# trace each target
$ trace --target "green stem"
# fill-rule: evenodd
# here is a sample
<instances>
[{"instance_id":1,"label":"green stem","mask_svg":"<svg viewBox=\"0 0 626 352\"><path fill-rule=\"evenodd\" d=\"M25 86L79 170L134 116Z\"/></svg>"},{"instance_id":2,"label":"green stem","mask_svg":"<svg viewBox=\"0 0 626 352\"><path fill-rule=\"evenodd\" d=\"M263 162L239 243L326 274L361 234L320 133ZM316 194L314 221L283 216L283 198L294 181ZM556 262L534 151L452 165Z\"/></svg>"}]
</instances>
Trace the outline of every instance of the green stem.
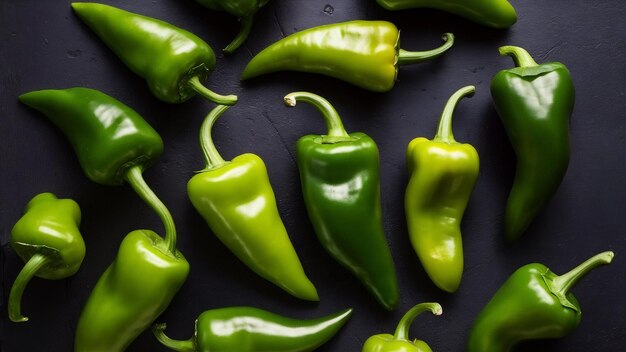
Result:
<instances>
[{"instance_id":1,"label":"green stem","mask_svg":"<svg viewBox=\"0 0 626 352\"><path fill-rule=\"evenodd\" d=\"M22 316L21 311L21 299L25 288L31 279L35 276L37 272L51 262L50 258L39 253L32 256L27 262L17 277L11 289L8 302L8 312L10 320L14 322L24 322L29 321L27 317Z\"/></svg>"},{"instance_id":2,"label":"green stem","mask_svg":"<svg viewBox=\"0 0 626 352\"><path fill-rule=\"evenodd\" d=\"M165 229L165 241L168 249L171 254L176 254L176 228L172 217L168 209L154 193L144 180L141 167L137 165L128 169L128 170L125 176L127 181L142 200L150 206L157 214L163 222Z\"/></svg>"},{"instance_id":3,"label":"green stem","mask_svg":"<svg viewBox=\"0 0 626 352\"><path fill-rule=\"evenodd\" d=\"M339 115L333 106L327 100L320 96L309 92L294 92L284 96L284 102L286 106L295 107L297 101L307 102L317 108L318 110L323 116L326 122L328 133L322 137L323 143L333 143L350 140L351 138L346 131Z\"/></svg>"},{"instance_id":4,"label":"green stem","mask_svg":"<svg viewBox=\"0 0 626 352\"><path fill-rule=\"evenodd\" d=\"M432 60L442 55L447 51L453 46L455 37L452 33L444 33L442 36L442 40L444 40L444 44L437 48L431 50L425 51L407 51L399 48L398 54L397 65L401 66L406 65L414 64Z\"/></svg>"},{"instance_id":5,"label":"green stem","mask_svg":"<svg viewBox=\"0 0 626 352\"><path fill-rule=\"evenodd\" d=\"M448 143L455 143L455 141L452 130L452 117L457 106L460 100L465 97L472 96L475 91L475 87L470 85L462 88L457 91L448 99L441 116L437 133L433 140Z\"/></svg>"},{"instance_id":6,"label":"green stem","mask_svg":"<svg viewBox=\"0 0 626 352\"><path fill-rule=\"evenodd\" d=\"M244 17L240 19L240 30L238 34L232 42L226 46L223 50L225 53L232 54L236 49L240 47L250 34L253 22L253 16L247 16L249 17Z\"/></svg>"},{"instance_id":7,"label":"green stem","mask_svg":"<svg viewBox=\"0 0 626 352\"><path fill-rule=\"evenodd\" d=\"M539 66L536 62L528 52L524 49L520 47L512 46L503 46L499 48L500 55L505 56L511 56L518 67L528 67Z\"/></svg>"},{"instance_id":8,"label":"green stem","mask_svg":"<svg viewBox=\"0 0 626 352\"><path fill-rule=\"evenodd\" d=\"M223 105L219 105L209 112L202 124L200 130L200 144L205 160L206 168L200 172L206 171L220 167L226 163L217 150L214 144L211 134L212 128L215 122L225 111L229 109L229 106Z\"/></svg>"},{"instance_id":9,"label":"green stem","mask_svg":"<svg viewBox=\"0 0 626 352\"><path fill-rule=\"evenodd\" d=\"M194 337L188 340L176 340L172 339L165 335L164 331L167 326L164 322L161 324L156 324L152 326L152 331L158 341L162 343L165 346L175 351L186 352L193 352L197 351Z\"/></svg>"},{"instance_id":10,"label":"green stem","mask_svg":"<svg viewBox=\"0 0 626 352\"><path fill-rule=\"evenodd\" d=\"M399 340L409 340L408 334L412 323L415 318L422 313L426 311L431 311L435 315L441 315L443 312L441 305L438 303L431 302L433 303L425 303L417 304L406 313L400 321L398 325L394 335L394 339Z\"/></svg>"},{"instance_id":11,"label":"green stem","mask_svg":"<svg viewBox=\"0 0 626 352\"><path fill-rule=\"evenodd\" d=\"M611 263L615 253L611 251L605 251L590 258L567 273L556 277L552 282L552 288L556 291L555 293L565 296L578 282L582 278L591 270L599 266Z\"/></svg>"},{"instance_id":12,"label":"green stem","mask_svg":"<svg viewBox=\"0 0 626 352\"><path fill-rule=\"evenodd\" d=\"M228 95L226 96L218 94L212 91L203 85L200 81L198 76L190 78L189 83L192 89L193 89L199 94L210 101L223 105L233 105L237 103L238 97L235 95Z\"/></svg>"}]
</instances>

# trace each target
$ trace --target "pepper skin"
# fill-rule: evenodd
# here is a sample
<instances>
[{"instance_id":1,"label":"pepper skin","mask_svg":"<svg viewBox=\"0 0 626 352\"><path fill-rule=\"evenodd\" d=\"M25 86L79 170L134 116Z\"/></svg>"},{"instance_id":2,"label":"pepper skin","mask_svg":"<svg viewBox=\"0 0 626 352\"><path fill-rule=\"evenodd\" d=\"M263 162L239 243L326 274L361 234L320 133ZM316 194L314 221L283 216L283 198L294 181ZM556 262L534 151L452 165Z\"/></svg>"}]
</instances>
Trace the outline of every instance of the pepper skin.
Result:
<instances>
[{"instance_id":1,"label":"pepper skin","mask_svg":"<svg viewBox=\"0 0 626 352\"><path fill-rule=\"evenodd\" d=\"M12 247L26 264L16 279L11 289L8 304L8 314L11 321L16 322L24 322L29 319L21 315L21 299L25 287L34 276L55 280L69 277L77 272L85 256L85 243L79 231L81 216L80 208L76 202L70 199L58 199L53 193L42 193L37 195L27 204L25 213L14 226L11 232L10 242Z\"/></svg>"},{"instance_id":2,"label":"pepper skin","mask_svg":"<svg viewBox=\"0 0 626 352\"><path fill-rule=\"evenodd\" d=\"M463 17L483 25L495 28L508 28L517 22L517 15L515 10L511 4L506 0L402 0L377 0L378 4L388 10L397 10L417 8L430 8L445 11Z\"/></svg>"},{"instance_id":3,"label":"pepper skin","mask_svg":"<svg viewBox=\"0 0 626 352\"><path fill-rule=\"evenodd\" d=\"M405 196L405 209L411 242L425 270L433 282L440 288L448 292L455 292L460 284L463 271L463 253L460 227L461 221L479 173L479 157L475 148L469 144L458 143L454 138L452 131L452 115L460 99L474 94L475 86L467 86L457 91L448 101L442 114L437 134L432 141L422 137L413 139L407 148L407 161L410 177Z\"/></svg>"},{"instance_id":4,"label":"pepper skin","mask_svg":"<svg viewBox=\"0 0 626 352\"><path fill-rule=\"evenodd\" d=\"M558 188L567 170L570 152L569 141L569 120L573 110L575 91L569 71L563 64L556 62L538 65L524 49L511 46L500 47L500 54L512 56L518 67L498 72L491 82L491 92L494 103L517 157L516 176L506 205L505 218L505 237L510 241L516 240L528 227L537 214L544 208Z\"/></svg>"},{"instance_id":5,"label":"pepper skin","mask_svg":"<svg viewBox=\"0 0 626 352\"><path fill-rule=\"evenodd\" d=\"M76 13L133 72L146 79L150 90L158 99L168 103L181 103L191 98L197 93L209 100L221 104L233 105L238 101L235 95L224 96L214 93L202 85L201 81L205 80L213 70L216 63L215 54L209 45L194 34L159 20L125 11L111 6L95 3L78 3L70 5Z\"/></svg>"},{"instance_id":6,"label":"pepper skin","mask_svg":"<svg viewBox=\"0 0 626 352\"><path fill-rule=\"evenodd\" d=\"M581 310L579 304L574 296L570 291L580 279L597 266L611 263L615 253L609 251L601 253L589 259L566 274L558 276L551 271L544 265L536 263L526 265L517 270L502 286L483 309L476 319L470 333L468 345L468 352L504 352L511 351L516 343L526 340L557 338L564 337L572 331L579 325L581 318Z\"/></svg>"},{"instance_id":7,"label":"pepper skin","mask_svg":"<svg viewBox=\"0 0 626 352\"><path fill-rule=\"evenodd\" d=\"M295 92L284 97L285 105L292 107L299 101L307 102L315 106L322 114L326 121L328 129L328 135L307 135L300 138L297 143L297 159L303 194L309 216L319 240L332 257L358 277L384 308L390 310L395 308L399 297L395 268L382 226L381 212L379 156L376 144L370 137L362 133L347 133L337 112L327 100L315 94L304 92Z\"/></svg>"},{"instance_id":8,"label":"pepper skin","mask_svg":"<svg viewBox=\"0 0 626 352\"><path fill-rule=\"evenodd\" d=\"M325 317L309 320L298 320L280 316L270 312L250 307L230 307L205 311L197 319L195 325L195 334L188 340L173 340L165 335L166 324L160 324L153 326L153 332L159 341L164 345L175 351L192 352L214 352L223 351L252 352L306 352L313 351L333 337L349 319L352 313L352 308Z\"/></svg>"},{"instance_id":9,"label":"pepper skin","mask_svg":"<svg viewBox=\"0 0 626 352\"><path fill-rule=\"evenodd\" d=\"M325 25L308 29L291 35L269 46L254 57L248 64L240 79L245 80L265 74L280 71L297 71L321 74L340 79L360 87L376 92L386 92L393 88L397 74L398 66L407 65L432 60L444 54L454 44L454 36L447 32L442 38L445 42L441 47L432 50L420 52L409 52L399 48L399 32L394 24L384 21L351 21L341 23Z\"/></svg>"},{"instance_id":10,"label":"pepper skin","mask_svg":"<svg viewBox=\"0 0 626 352\"><path fill-rule=\"evenodd\" d=\"M415 339L411 341L408 335L410 327L413 321L418 315L427 310L438 316L443 313L441 305L437 303L421 303L410 309L402 318L397 327L394 335L384 334L374 335L367 339L363 347L362 352L432 352L429 346L423 341Z\"/></svg>"},{"instance_id":11,"label":"pepper skin","mask_svg":"<svg viewBox=\"0 0 626 352\"><path fill-rule=\"evenodd\" d=\"M208 114L200 130L200 142L207 166L190 180L187 187L189 197L196 210L200 213L216 236L243 262L260 276L272 282L294 296L305 300L318 301L319 297L315 288L306 275L279 214L275 198L263 160L254 154L248 153L236 157L231 161L224 161L216 149L211 136L211 129L216 120L227 110L229 106L218 106Z\"/></svg>"}]
</instances>

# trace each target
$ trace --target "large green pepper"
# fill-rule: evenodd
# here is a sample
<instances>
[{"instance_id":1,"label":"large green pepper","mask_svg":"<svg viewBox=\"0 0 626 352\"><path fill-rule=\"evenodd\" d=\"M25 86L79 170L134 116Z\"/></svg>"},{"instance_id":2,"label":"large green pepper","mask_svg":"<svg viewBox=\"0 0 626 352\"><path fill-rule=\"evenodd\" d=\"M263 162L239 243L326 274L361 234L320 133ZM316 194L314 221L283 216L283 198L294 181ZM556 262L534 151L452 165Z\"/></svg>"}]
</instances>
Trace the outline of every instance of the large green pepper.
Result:
<instances>
[{"instance_id":1,"label":"large green pepper","mask_svg":"<svg viewBox=\"0 0 626 352\"><path fill-rule=\"evenodd\" d=\"M597 266L610 263L614 256L614 252L603 252L589 259L566 274L558 276L551 271L544 265L537 263L525 265L514 272L495 294L476 319L470 333L468 345L468 352L504 352L511 351L516 343L526 340L564 337L572 331L579 325L581 318L581 311L579 303L570 291L580 279Z\"/></svg>"},{"instance_id":2,"label":"large green pepper","mask_svg":"<svg viewBox=\"0 0 626 352\"><path fill-rule=\"evenodd\" d=\"M328 131L327 135L307 135L300 138L297 143L297 159L303 194L309 216L319 239L326 250L340 263L359 278L385 309L392 310L396 305L399 297L395 268L383 229L381 217L379 154L375 142L368 136L359 132L348 134L345 130L337 112L327 100L314 94L305 92L295 92L284 97L285 105L293 107L300 100L314 105L322 114L326 121Z\"/></svg>"},{"instance_id":3,"label":"large green pepper","mask_svg":"<svg viewBox=\"0 0 626 352\"><path fill-rule=\"evenodd\" d=\"M555 62L538 65L524 49L511 46L500 47L500 54L512 56L518 67L498 72L491 82L491 93L497 110L517 157L517 165L515 179L507 202L505 216L505 235L508 240L515 240L525 231L535 217L545 206L551 198L560 184L567 170L570 152L569 143L569 120L573 109L575 92L569 71L563 64Z\"/></svg>"},{"instance_id":4,"label":"large green pepper","mask_svg":"<svg viewBox=\"0 0 626 352\"><path fill-rule=\"evenodd\" d=\"M458 143L454 138L452 131L452 117L454 110L460 99L474 93L475 86L467 86L457 91L448 101L442 114L437 133L432 141L422 137L413 139L407 147L407 164L410 176L405 196L405 208L411 242L426 272L438 287L449 292L455 292L460 283L463 270L463 256L462 241L460 229L461 221L477 178L479 170L479 159L476 149L469 144Z\"/></svg>"},{"instance_id":5,"label":"large green pepper","mask_svg":"<svg viewBox=\"0 0 626 352\"><path fill-rule=\"evenodd\" d=\"M272 282L296 297L307 300L318 301L319 297L315 288L306 275L278 212L276 201L263 160L256 155L249 153L237 156L231 161L225 161L216 149L211 136L211 130L214 123L229 107L220 105L210 112L203 123L200 133L200 142L207 166L188 182L188 194L192 203L218 238L245 264L262 277Z\"/></svg>"},{"instance_id":6,"label":"large green pepper","mask_svg":"<svg viewBox=\"0 0 626 352\"><path fill-rule=\"evenodd\" d=\"M8 302L8 314L11 321L18 322L24 322L29 319L21 315L21 298L27 284L34 276L55 280L69 277L77 272L85 256L85 244L78 228L80 224L81 216L80 208L76 202L70 199L58 199L53 193L40 193L30 200L26 207L25 213L14 226L11 232L10 242L12 247L26 264L17 277L11 289Z\"/></svg>"},{"instance_id":7,"label":"large green pepper","mask_svg":"<svg viewBox=\"0 0 626 352\"><path fill-rule=\"evenodd\" d=\"M249 62L241 76L242 81L265 74L284 70L317 73L337 78L366 89L377 92L385 92L391 90L394 86L399 66L429 61L440 56L453 46L454 36L448 32L442 37L445 43L437 49L420 52L410 52L399 48L399 31L394 24L384 21L350 21L341 23L325 25L308 29L291 35L271 45L259 53Z\"/></svg>"},{"instance_id":8,"label":"large green pepper","mask_svg":"<svg viewBox=\"0 0 626 352\"><path fill-rule=\"evenodd\" d=\"M314 350L333 337L350 318L353 310L349 309L325 317L309 320L298 320L280 316L270 312L250 307L231 307L205 311L196 319L194 335L188 340L173 340L165 335L166 324L158 324L153 327L154 334L161 343L173 350L184 352L225 352L229 351L246 352L306 352Z\"/></svg>"},{"instance_id":9,"label":"large green pepper","mask_svg":"<svg viewBox=\"0 0 626 352\"><path fill-rule=\"evenodd\" d=\"M146 80L151 91L158 99L170 103L178 103L186 101L197 93L209 100L221 104L231 105L236 103L237 97L233 95L225 96L214 93L200 83L213 71L216 61L215 54L209 45L194 34L162 21L132 13L106 5L94 3L72 3L72 7L77 14L131 70Z\"/></svg>"}]
</instances>

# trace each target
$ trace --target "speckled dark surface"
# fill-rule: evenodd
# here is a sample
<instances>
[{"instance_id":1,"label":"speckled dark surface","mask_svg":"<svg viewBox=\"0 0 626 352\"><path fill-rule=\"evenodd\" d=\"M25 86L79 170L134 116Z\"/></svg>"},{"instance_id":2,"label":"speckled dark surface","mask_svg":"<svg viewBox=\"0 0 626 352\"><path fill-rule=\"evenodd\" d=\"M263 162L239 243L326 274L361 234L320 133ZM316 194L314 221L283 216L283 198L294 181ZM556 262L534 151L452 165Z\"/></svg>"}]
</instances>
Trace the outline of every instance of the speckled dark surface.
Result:
<instances>
[{"instance_id":1,"label":"speckled dark surface","mask_svg":"<svg viewBox=\"0 0 626 352\"><path fill-rule=\"evenodd\" d=\"M584 309L581 327L565 339L521 345L518 351L624 351L626 347L626 173L626 64L626 2L620 0L514 1L520 21L508 31L488 29L444 13L427 10L390 13L378 7L373 0L274 0L259 13L247 45L230 57L219 55L217 68L207 84L218 92L238 94L241 102L219 121L214 130L216 145L227 159L245 152L258 153L266 162L283 219L305 268L322 297L319 305L298 301L252 273L215 238L187 199L186 182L203 164L196 136L202 120L212 105L198 98L179 105L166 105L152 97L143 80L130 72L70 10L69 1L4 0L0 2L0 193L1 276L0 351L70 351L80 310L97 280L115 256L119 242L131 229L148 228L163 232L159 220L128 187L105 187L90 182L83 174L68 142L43 116L17 103L18 94L35 89L84 86L104 91L136 109L162 134L166 152L144 176L171 211L179 228L179 247L192 265L189 279L161 318L173 338L189 338L195 317L205 309L237 305L251 305L300 318L320 316L347 307L355 307L354 317L342 331L319 351L359 351L366 338L373 333L392 332L399 317L416 302L439 301L445 309L442 317L421 316L415 323L411 335L428 341L434 351L463 351L471 322L503 281L519 266L537 260L560 274L592 255L605 250L616 251L615 263L591 273L574 291ZM324 124L312 107L284 108L281 97L294 90L307 90L326 96L339 111L348 130L368 133L378 142L381 156L384 225L396 263L401 291L400 307L391 314L380 309L357 281L326 255L314 235L302 201L294 155L295 142L302 134L323 132ZM504 203L513 177L515 157L489 97L489 80L500 69L511 67L511 59L498 56L497 47L506 44L524 46L539 62L562 61L571 70L578 94L571 122L572 155L569 170L559 190L519 244L504 245L501 232ZM406 144L416 136L433 136L444 101L456 89L467 84L477 85L477 95L460 103L454 126L456 139L474 144L481 157L481 173L463 223L466 264L461 288L454 294L441 293L428 279L408 242L403 207L403 194L407 179L404 162ZM370 93L326 77L282 72L243 84L237 78L252 54L286 35L312 26L354 19L387 19L401 27L403 47L422 50L439 44L440 33L451 31L458 37L455 47L439 61L401 69L399 81L391 93ZM21 325L7 322L6 299L11 285L23 264L7 244L10 231L30 197L44 190L77 200L83 211L82 231L89 251L78 275L58 282L34 279L25 292L22 309L32 320ZM238 23L226 14L208 11L190 0L121 1L109 0L109 4L164 20L194 32L217 49L224 47L237 31ZM141 334L128 351L165 351L148 332Z\"/></svg>"}]
</instances>

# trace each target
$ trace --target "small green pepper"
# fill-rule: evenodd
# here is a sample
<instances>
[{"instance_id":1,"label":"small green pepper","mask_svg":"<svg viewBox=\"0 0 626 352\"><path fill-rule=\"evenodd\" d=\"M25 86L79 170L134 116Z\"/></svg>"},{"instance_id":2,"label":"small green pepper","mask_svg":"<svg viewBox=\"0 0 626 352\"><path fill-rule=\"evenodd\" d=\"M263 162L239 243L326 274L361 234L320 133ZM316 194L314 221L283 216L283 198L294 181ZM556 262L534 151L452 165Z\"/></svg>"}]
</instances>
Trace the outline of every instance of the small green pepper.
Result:
<instances>
[{"instance_id":1,"label":"small green pepper","mask_svg":"<svg viewBox=\"0 0 626 352\"><path fill-rule=\"evenodd\" d=\"M12 247L26 264L16 279L11 289L8 302L8 311L10 320L14 322L24 322L29 319L21 315L21 300L25 287L34 276L55 280L69 277L77 272L85 256L85 244L78 228L80 224L81 216L80 208L76 202L70 199L58 199L53 193L40 193L30 200L26 207L25 213L14 226L11 232L10 242Z\"/></svg>"}]
</instances>

